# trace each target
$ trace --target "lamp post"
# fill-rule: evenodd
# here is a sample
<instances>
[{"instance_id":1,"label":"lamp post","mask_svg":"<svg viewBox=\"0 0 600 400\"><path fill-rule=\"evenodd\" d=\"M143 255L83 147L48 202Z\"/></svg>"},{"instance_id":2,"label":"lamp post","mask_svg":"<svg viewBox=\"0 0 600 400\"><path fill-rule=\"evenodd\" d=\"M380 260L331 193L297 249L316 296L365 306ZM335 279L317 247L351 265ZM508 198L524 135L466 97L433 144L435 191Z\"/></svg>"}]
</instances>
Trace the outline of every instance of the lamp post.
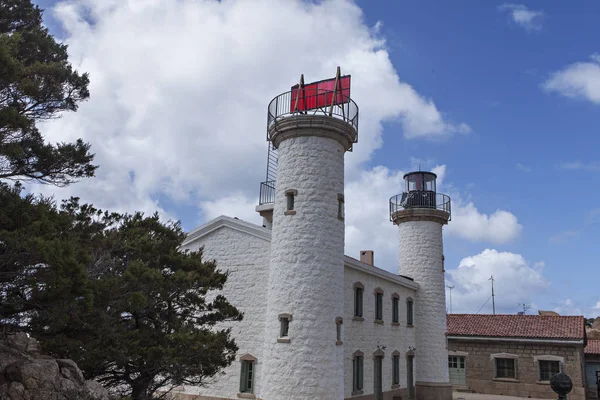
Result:
<instances>
[{"instance_id":1,"label":"lamp post","mask_svg":"<svg viewBox=\"0 0 600 400\"><path fill-rule=\"evenodd\" d=\"M571 391L573 386L571 380L568 375L561 372L557 374L553 375L550 381L550 385L553 391L559 395L558 400L567 400L567 394Z\"/></svg>"}]
</instances>

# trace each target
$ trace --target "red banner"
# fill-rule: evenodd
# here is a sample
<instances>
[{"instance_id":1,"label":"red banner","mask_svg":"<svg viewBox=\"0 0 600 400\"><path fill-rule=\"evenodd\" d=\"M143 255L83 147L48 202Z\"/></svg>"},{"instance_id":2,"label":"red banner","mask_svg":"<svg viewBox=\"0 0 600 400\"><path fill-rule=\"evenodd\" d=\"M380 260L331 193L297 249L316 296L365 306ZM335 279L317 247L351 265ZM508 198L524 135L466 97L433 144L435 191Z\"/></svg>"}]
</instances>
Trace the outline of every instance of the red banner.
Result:
<instances>
[{"instance_id":1,"label":"red banner","mask_svg":"<svg viewBox=\"0 0 600 400\"><path fill-rule=\"evenodd\" d=\"M350 75L340 76L336 91L335 86L336 78L315 82L305 85L301 89L298 84L291 87L291 103L290 112L307 110L325 107L331 107L331 105L339 105L349 102L350 96Z\"/></svg>"}]
</instances>

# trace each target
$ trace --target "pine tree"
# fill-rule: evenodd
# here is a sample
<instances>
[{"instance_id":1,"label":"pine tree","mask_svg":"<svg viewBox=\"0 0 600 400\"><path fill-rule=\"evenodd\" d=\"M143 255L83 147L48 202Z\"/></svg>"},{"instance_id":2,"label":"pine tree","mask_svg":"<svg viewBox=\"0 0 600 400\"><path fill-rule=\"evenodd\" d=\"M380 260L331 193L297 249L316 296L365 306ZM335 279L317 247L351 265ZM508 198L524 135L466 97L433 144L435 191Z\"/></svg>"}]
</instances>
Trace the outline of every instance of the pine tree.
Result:
<instances>
[{"instance_id":1,"label":"pine tree","mask_svg":"<svg viewBox=\"0 0 600 400\"><path fill-rule=\"evenodd\" d=\"M42 10L27 0L3 0L0 4L0 179L20 181L34 181L62 186L73 182L79 178L93 176L96 166L92 166L93 155L89 153L90 146L80 139L72 143L47 144L36 126L36 122L59 117L63 111L76 111L79 103L89 97L88 85L89 79L87 74L78 74L68 61L67 46L58 43L42 24Z\"/></svg>"},{"instance_id":2,"label":"pine tree","mask_svg":"<svg viewBox=\"0 0 600 400\"><path fill-rule=\"evenodd\" d=\"M106 213L72 199L64 202L60 208L51 200L33 196L21 196L20 189L0 184L0 284L0 324L7 330L25 330L39 340L45 352L56 357L74 359L88 379L96 379L105 386L136 400L150 399L159 388L183 384L200 385L234 360L237 348L229 333L232 323L241 319L241 313L220 294L228 275L219 271L215 262L203 259L202 252L183 252L179 249L186 236L179 223L162 223L157 215L146 217L140 213L126 215Z\"/></svg>"}]
</instances>

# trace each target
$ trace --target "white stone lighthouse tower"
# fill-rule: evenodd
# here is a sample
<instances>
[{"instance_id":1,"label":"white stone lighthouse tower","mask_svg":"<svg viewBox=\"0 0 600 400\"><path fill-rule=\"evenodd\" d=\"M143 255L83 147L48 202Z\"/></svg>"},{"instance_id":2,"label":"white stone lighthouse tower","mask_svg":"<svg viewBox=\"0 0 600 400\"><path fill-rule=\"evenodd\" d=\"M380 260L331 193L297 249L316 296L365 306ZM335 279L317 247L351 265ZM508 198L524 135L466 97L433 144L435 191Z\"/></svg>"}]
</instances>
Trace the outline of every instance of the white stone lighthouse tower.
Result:
<instances>
[{"instance_id":1,"label":"white stone lighthouse tower","mask_svg":"<svg viewBox=\"0 0 600 400\"><path fill-rule=\"evenodd\" d=\"M264 285L268 291L261 387L258 396L266 400L338 400L343 398L343 346L336 344L336 319L343 316L344 222L344 155L357 140L358 107L349 97L307 85L298 92L293 90L277 97L269 104L268 123L268 138L278 152L277 178L275 183L269 280Z\"/></svg>"},{"instance_id":2,"label":"white stone lighthouse tower","mask_svg":"<svg viewBox=\"0 0 600 400\"><path fill-rule=\"evenodd\" d=\"M436 192L436 174L429 172L419 172L407 173L404 177L406 187L405 192L390 199L390 219L399 227L400 241L399 273L413 278L420 286L413 306L414 314L414 326L417 331L415 356L416 400L434 399L439 400L452 400L452 388L450 384L447 361L445 289L443 253L442 227L450 221L450 197Z\"/></svg>"}]
</instances>

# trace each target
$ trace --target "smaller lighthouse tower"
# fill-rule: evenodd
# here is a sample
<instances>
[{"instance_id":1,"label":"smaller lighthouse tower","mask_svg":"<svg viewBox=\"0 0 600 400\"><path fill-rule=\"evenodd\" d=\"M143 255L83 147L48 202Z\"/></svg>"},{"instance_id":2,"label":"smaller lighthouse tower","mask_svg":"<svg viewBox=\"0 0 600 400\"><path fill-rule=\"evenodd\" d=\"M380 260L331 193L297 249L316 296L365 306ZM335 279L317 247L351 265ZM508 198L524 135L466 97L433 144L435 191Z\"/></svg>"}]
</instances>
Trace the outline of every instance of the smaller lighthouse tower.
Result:
<instances>
[{"instance_id":1,"label":"smaller lighthouse tower","mask_svg":"<svg viewBox=\"0 0 600 400\"><path fill-rule=\"evenodd\" d=\"M399 227L400 239L399 273L413 278L420 286L414 304L414 326L417 331L415 356L416 372L416 400L436 399L443 400L452 400L452 387L450 383L447 362L445 290L442 227L450 221L451 211L450 197L436 192L436 175L431 172L410 172L404 176L405 184L405 192L390 198L390 217L392 222Z\"/></svg>"}]
</instances>

